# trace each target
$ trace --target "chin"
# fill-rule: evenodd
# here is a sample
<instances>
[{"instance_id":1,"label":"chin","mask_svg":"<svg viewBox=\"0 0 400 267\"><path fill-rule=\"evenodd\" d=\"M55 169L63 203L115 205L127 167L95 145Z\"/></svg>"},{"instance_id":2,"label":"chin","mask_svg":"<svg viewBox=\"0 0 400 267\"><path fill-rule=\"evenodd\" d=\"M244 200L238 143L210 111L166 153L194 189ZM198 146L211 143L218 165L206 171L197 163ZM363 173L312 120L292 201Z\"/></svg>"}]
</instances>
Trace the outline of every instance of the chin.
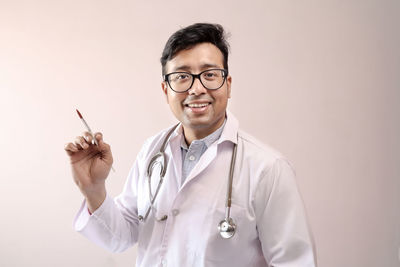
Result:
<instances>
[{"instance_id":1,"label":"chin","mask_svg":"<svg viewBox=\"0 0 400 267\"><path fill-rule=\"evenodd\" d=\"M195 129L202 129L212 127L213 123L209 118L187 118L187 116L184 120L184 125L186 125L188 127Z\"/></svg>"}]
</instances>

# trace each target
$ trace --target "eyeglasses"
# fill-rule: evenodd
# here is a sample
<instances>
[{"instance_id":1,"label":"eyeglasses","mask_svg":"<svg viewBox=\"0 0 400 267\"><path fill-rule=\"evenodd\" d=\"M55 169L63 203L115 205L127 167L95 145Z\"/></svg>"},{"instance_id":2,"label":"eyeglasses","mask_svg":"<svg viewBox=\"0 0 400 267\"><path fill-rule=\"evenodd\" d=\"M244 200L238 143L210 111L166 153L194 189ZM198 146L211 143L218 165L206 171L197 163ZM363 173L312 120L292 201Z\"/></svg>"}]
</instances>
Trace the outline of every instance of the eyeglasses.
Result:
<instances>
[{"instance_id":1,"label":"eyeglasses","mask_svg":"<svg viewBox=\"0 0 400 267\"><path fill-rule=\"evenodd\" d=\"M194 82L195 78L198 78L204 87L209 90L216 90L222 87L225 81L228 74L228 71L224 69L209 69L204 71L203 71L198 74L193 74L186 72L174 72L164 75L164 81L166 81L170 87L174 92L181 93L188 91L192 86Z\"/></svg>"}]
</instances>

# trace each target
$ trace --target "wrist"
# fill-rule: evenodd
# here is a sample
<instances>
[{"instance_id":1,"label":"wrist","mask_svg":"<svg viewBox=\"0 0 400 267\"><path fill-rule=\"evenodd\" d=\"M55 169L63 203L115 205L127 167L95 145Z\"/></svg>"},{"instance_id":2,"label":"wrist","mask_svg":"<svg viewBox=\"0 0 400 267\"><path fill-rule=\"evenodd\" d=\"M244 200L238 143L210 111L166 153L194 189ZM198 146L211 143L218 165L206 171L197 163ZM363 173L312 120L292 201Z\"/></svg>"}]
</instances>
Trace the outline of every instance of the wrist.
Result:
<instances>
[{"instance_id":1,"label":"wrist","mask_svg":"<svg viewBox=\"0 0 400 267\"><path fill-rule=\"evenodd\" d=\"M90 214L91 214L94 212L102 205L106 198L106 193L104 190L104 192L93 195L91 195L85 196L87 207Z\"/></svg>"},{"instance_id":2,"label":"wrist","mask_svg":"<svg viewBox=\"0 0 400 267\"><path fill-rule=\"evenodd\" d=\"M92 184L83 186L79 186L79 188L81 192L84 196L86 198L95 198L99 196L102 196L106 194L106 191L105 182L101 182L103 183Z\"/></svg>"},{"instance_id":3,"label":"wrist","mask_svg":"<svg viewBox=\"0 0 400 267\"><path fill-rule=\"evenodd\" d=\"M92 213L99 208L104 201L106 197L106 189L104 184L96 184L98 185L93 185L88 187L82 188L81 187L81 191L85 198L89 212Z\"/></svg>"}]
</instances>

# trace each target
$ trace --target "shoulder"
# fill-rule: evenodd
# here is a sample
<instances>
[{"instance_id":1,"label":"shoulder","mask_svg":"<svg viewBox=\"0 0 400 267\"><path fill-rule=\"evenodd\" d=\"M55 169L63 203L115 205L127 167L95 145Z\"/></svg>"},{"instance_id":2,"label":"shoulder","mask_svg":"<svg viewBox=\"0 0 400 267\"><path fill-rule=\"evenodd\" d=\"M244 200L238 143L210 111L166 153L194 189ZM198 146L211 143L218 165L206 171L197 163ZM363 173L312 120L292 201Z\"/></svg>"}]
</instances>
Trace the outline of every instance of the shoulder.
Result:
<instances>
[{"instance_id":1,"label":"shoulder","mask_svg":"<svg viewBox=\"0 0 400 267\"><path fill-rule=\"evenodd\" d=\"M274 169L284 166L288 168L293 169L292 164L288 160L282 153L271 146L267 144L262 142L253 136L244 131L240 130L238 132L238 139L239 147L242 146L242 151L243 159L247 164L250 168L258 172L258 174L264 174L270 173Z\"/></svg>"},{"instance_id":2,"label":"shoulder","mask_svg":"<svg viewBox=\"0 0 400 267\"><path fill-rule=\"evenodd\" d=\"M245 150L247 156L252 157L257 157L257 156L261 157L266 160L273 161L277 160L275 159L283 158L283 155L277 150L271 146L260 141L253 136L246 132L239 129L238 134L238 139L239 145L242 145Z\"/></svg>"},{"instance_id":3,"label":"shoulder","mask_svg":"<svg viewBox=\"0 0 400 267\"><path fill-rule=\"evenodd\" d=\"M288 196L297 191L296 174L294 167L284 155L274 148L258 140L245 132L239 131L239 144L242 143L243 167L242 171L249 175L248 176L255 189L256 194L259 198L259 203L267 204L269 197L273 191L278 192L289 192Z\"/></svg>"}]
</instances>

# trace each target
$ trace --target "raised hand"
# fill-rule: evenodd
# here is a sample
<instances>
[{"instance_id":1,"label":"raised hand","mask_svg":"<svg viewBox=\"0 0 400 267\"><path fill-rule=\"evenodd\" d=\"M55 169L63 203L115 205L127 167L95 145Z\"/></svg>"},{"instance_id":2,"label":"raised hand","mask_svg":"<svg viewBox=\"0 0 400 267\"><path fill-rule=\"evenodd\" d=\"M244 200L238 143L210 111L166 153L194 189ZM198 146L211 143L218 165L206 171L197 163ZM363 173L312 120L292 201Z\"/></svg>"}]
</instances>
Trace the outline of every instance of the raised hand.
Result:
<instances>
[{"instance_id":1,"label":"raised hand","mask_svg":"<svg viewBox=\"0 0 400 267\"><path fill-rule=\"evenodd\" d=\"M111 150L109 145L104 142L101 132L94 135L97 141L98 146L94 144L93 136L88 132L84 132L82 136L78 136L73 143L71 142L66 144L64 148L70 159L72 174L75 182L78 186L82 193L86 198L89 210L92 212L98 208L104 200L106 195L105 181L110 171L113 161Z\"/></svg>"}]
</instances>

